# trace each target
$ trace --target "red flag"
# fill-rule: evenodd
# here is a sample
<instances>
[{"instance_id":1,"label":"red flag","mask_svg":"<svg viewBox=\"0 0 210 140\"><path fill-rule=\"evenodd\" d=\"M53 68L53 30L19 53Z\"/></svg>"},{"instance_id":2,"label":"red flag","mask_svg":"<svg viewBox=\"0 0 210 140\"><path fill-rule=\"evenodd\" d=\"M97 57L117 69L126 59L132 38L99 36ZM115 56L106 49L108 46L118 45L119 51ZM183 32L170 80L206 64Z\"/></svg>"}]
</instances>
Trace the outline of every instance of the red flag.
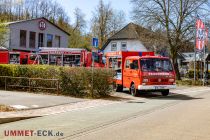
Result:
<instances>
[{"instance_id":1,"label":"red flag","mask_svg":"<svg viewBox=\"0 0 210 140\"><path fill-rule=\"evenodd\" d=\"M197 19L196 24L196 49L200 51L201 50L204 48L205 42L205 37L206 31L205 30L205 26L201 19Z\"/></svg>"}]
</instances>

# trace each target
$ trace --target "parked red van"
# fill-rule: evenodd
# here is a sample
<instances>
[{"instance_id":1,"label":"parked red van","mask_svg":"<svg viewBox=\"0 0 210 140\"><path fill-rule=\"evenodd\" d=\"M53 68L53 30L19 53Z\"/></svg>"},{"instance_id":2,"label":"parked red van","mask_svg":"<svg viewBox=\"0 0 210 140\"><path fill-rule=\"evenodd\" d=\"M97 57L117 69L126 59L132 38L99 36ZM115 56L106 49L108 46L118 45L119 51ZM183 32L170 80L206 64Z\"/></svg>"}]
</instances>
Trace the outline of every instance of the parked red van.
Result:
<instances>
[{"instance_id":1,"label":"parked red van","mask_svg":"<svg viewBox=\"0 0 210 140\"><path fill-rule=\"evenodd\" d=\"M118 52L118 55L114 56L113 57L113 53L111 58L110 54L106 54L107 60L107 67L111 62L113 67L116 71L116 75L114 79L114 80L116 84L116 91L122 91L124 87L129 89L130 93L134 96L136 96L137 95L139 91L156 91L161 92L163 96L167 96L169 93L169 89L173 89L176 88L175 76L175 72L172 64L169 58L167 57L158 56L154 56L154 53L150 52ZM139 55L134 55L137 54Z\"/></svg>"}]
</instances>

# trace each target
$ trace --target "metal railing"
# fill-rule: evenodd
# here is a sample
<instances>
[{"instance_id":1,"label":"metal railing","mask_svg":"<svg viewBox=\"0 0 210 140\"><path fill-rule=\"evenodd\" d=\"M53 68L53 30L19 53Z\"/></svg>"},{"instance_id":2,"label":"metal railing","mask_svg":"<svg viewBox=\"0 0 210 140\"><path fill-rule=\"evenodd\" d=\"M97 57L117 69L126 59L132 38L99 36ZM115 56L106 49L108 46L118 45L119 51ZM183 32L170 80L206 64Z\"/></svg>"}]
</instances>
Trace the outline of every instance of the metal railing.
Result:
<instances>
[{"instance_id":1,"label":"metal railing","mask_svg":"<svg viewBox=\"0 0 210 140\"><path fill-rule=\"evenodd\" d=\"M57 79L52 79L36 78L20 77L4 76L0 76L0 82L5 85L3 85L5 90L7 90L9 88L26 88L30 91L29 92L33 90L34 89L49 90L53 90L57 91L57 95L59 92L59 80ZM41 85L39 84L40 82L41 84Z\"/></svg>"}]
</instances>

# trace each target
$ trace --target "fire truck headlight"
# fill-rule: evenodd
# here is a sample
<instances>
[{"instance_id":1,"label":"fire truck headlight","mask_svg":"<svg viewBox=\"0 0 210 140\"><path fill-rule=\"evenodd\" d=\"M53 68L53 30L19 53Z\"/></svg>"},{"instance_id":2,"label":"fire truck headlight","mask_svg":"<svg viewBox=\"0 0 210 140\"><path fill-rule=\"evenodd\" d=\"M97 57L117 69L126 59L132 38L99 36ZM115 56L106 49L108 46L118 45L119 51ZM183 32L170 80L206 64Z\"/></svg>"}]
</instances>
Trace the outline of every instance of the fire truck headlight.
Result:
<instances>
[{"instance_id":1,"label":"fire truck headlight","mask_svg":"<svg viewBox=\"0 0 210 140\"><path fill-rule=\"evenodd\" d=\"M150 81L147 79L143 79L143 81L141 82L146 83Z\"/></svg>"},{"instance_id":2,"label":"fire truck headlight","mask_svg":"<svg viewBox=\"0 0 210 140\"><path fill-rule=\"evenodd\" d=\"M169 82L175 82L175 79L169 79Z\"/></svg>"}]
</instances>

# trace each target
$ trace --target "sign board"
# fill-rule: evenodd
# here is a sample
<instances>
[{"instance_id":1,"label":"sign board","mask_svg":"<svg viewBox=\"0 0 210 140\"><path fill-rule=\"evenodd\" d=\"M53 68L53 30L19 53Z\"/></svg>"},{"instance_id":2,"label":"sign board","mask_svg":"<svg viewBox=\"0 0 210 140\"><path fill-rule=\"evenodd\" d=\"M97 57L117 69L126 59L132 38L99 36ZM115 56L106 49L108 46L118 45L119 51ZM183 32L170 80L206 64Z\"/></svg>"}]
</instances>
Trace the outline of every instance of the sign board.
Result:
<instances>
[{"instance_id":1,"label":"sign board","mask_svg":"<svg viewBox=\"0 0 210 140\"><path fill-rule=\"evenodd\" d=\"M40 20L42 21L39 21L39 29L41 30L45 30L46 28L46 22L44 20Z\"/></svg>"},{"instance_id":2,"label":"sign board","mask_svg":"<svg viewBox=\"0 0 210 140\"><path fill-rule=\"evenodd\" d=\"M98 48L98 44L99 44L98 38L93 38L92 41L92 46Z\"/></svg>"}]
</instances>

